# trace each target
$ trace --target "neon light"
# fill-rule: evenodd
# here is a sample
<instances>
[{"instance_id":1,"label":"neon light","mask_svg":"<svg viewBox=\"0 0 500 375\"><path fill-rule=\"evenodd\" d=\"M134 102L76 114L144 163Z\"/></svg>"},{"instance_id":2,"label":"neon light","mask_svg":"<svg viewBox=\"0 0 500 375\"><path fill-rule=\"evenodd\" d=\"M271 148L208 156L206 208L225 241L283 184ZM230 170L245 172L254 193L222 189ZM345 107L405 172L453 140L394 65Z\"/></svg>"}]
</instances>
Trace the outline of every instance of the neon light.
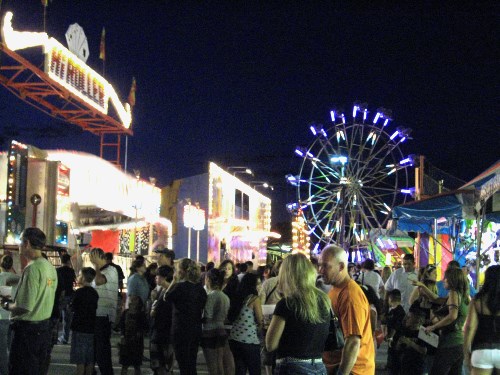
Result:
<instances>
[{"instance_id":1,"label":"neon light","mask_svg":"<svg viewBox=\"0 0 500 375\"><path fill-rule=\"evenodd\" d=\"M373 124L376 124L381 115L378 111L373 121Z\"/></svg>"},{"instance_id":2,"label":"neon light","mask_svg":"<svg viewBox=\"0 0 500 375\"><path fill-rule=\"evenodd\" d=\"M357 117L356 116L357 110L358 110L358 106L354 106L353 109L353 118Z\"/></svg>"},{"instance_id":3,"label":"neon light","mask_svg":"<svg viewBox=\"0 0 500 375\"><path fill-rule=\"evenodd\" d=\"M347 158L346 156L334 156L330 158L331 163L341 163L342 165L346 164L348 159Z\"/></svg>"},{"instance_id":4,"label":"neon light","mask_svg":"<svg viewBox=\"0 0 500 375\"><path fill-rule=\"evenodd\" d=\"M393 140L399 133L400 132L396 130L392 135L391 134L390 140Z\"/></svg>"},{"instance_id":5,"label":"neon light","mask_svg":"<svg viewBox=\"0 0 500 375\"><path fill-rule=\"evenodd\" d=\"M341 119L342 117L342 123L345 124L346 123L345 116L342 112Z\"/></svg>"},{"instance_id":6,"label":"neon light","mask_svg":"<svg viewBox=\"0 0 500 375\"><path fill-rule=\"evenodd\" d=\"M381 210L380 211L380 212L386 215L388 215L388 212Z\"/></svg>"},{"instance_id":7,"label":"neon light","mask_svg":"<svg viewBox=\"0 0 500 375\"><path fill-rule=\"evenodd\" d=\"M123 126L128 129L130 127L132 118L130 107L127 102L124 106L119 99L117 94L113 87L108 81L93 70L54 38L49 38L46 33L28 32L22 32L14 31L11 24L13 15L12 12L7 12L4 18L2 33L3 40L6 46L12 51L39 46L43 46L46 57L45 62L45 71L49 76L52 79L63 86L86 103L102 113L108 114L108 102L110 99L114 107Z\"/></svg>"},{"instance_id":8,"label":"neon light","mask_svg":"<svg viewBox=\"0 0 500 375\"><path fill-rule=\"evenodd\" d=\"M406 137L403 137L400 141L401 143L405 141L406 139Z\"/></svg>"},{"instance_id":9,"label":"neon light","mask_svg":"<svg viewBox=\"0 0 500 375\"><path fill-rule=\"evenodd\" d=\"M388 175L390 175L396 171L396 168L394 168L390 170L387 174Z\"/></svg>"},{"instance_id":10,"label":"neon light","mask_svg":"<svg viewBox=\"0 0 500 375\"><path fill-rule=\"evenodd\" d=\"M322 134L326 139L328 137L326 131L323 129L320 130Z\"/></svg>"},{"instance_id":11,"label":"neon light","mask_svg":"<svg viewBox=\"0 0 500 375\"><path fill-rule=\"evenodd\" d=\"M388 124L389 120L390 119L386 119L383 125L384 128L387 124Z\"/></svg>"},{"instance_id":12,"label":"neon light","mask_svg":"<svg viewBox=\"0 0 500 375\"><path fill-rule=\"evenodd\" d=\"M296 148L295 151L295 153L299 156L303 157L304 155L303 151L298 148Z\"/></svg>"},{"instance_id":13,"label":"neon light","mask_svg":"<svg viewBox=\"0 0 500 375\"><path fill-rule=\"evenodd\" d=\"M363 121L365 121L367 117L367 113L368 113L367 109L365 109L363 115Z\"/></svg>"},{"instance_id":14,"label":"neon light","mask_svg":"<svg viewBox=\"0 0 500 375\"><path fill-rule=\"evenodd\" d=\"M377 238L376 242L378 243L380 247L384 248L384 244L383 241L379 238Z\"/></svg>"},{"instance_id":15,"label":"neon light","mask_svg":"<svg viewBox=\"0 0 500 375\"><path fill-rule=\"evenodd\" d=\"M388 210L386 211L391 211L391 208L385 203L383 203L384 207Z\"/></svg>"},{"instance_id":16,"label":"neon light","mask_svg":"<svg viewBox=\"0 0 500 375\"><path fill-rule=\"evenodd\" d=\"M317 133L316 129L314 125L312 125L311 124L310 129L313 134L314 135L318 134Z\"/></svg>"},{"instance_id":17,"label":"neon light","mask_svg":"<svg viewBox=\"0 0 500 375\"><path fill-rule=\"evenodd\" d=\"M411 194L412 193L411 189L401 189L401 193L407 194Z\"/></svg>"},{"instance_id":18,"label":"neon light","mask_svg":"<svg viewBox=\"0 0 500 375\"><path fill-rule=\"evenodd\" d=\"M332 122L335 122L335 111L332 110L330 111L331 117Z\"/></svg>"},{"instance_id":19,"label":"neon light","mask_svg":"<svg viewBox=\"0 0 500 375\"><path fill-rule=\"evenodd\" d=\"M407 163L411 162L411 158L407 157L409 158L406 158L400 161L400 165L403 165Z\"/></svg>"}]
</instances>

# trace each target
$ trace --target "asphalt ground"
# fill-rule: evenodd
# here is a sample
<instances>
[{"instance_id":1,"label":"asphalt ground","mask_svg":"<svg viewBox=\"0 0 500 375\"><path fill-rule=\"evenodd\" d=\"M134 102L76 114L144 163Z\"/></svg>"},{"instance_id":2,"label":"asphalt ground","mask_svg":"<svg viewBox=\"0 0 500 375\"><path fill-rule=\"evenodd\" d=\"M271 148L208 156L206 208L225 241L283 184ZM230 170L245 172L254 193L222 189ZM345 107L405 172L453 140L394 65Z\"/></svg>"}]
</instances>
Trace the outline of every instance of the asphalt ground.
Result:
<instances>
[{"instance_id":1,"label":"asphalt ground","mask_svg":"<svg viewBox=\"0 0 500 375\"><path fill-rule=\"evenodd\" d=\"M76 366L69 363L70 345L57 345L53 348L51 364L49 370L49 374L54 375L58 375L75 374ZM376 374L384 375L389 373L383 368L385 368L387 356L387 344L383 343L380 348L376 350ZM120 337L118 333L112 333L112 354L113 366L115 374L120 374L121 368L118 362L118 344ZM198 374L203 375L208 374L205 358L204 357L201 348L198 353L197 370ZM149 366L149 361L143 361L142 370L142 375L148 375L153 373ZM144 356L149 359L149 342L146 337ZM179 370L175 364L174 370L174 374L179 374ZM129 374L133 374L133 369L129 367ZM264 368L261 374L265 374Z\"/></svg>"}]
</instances>

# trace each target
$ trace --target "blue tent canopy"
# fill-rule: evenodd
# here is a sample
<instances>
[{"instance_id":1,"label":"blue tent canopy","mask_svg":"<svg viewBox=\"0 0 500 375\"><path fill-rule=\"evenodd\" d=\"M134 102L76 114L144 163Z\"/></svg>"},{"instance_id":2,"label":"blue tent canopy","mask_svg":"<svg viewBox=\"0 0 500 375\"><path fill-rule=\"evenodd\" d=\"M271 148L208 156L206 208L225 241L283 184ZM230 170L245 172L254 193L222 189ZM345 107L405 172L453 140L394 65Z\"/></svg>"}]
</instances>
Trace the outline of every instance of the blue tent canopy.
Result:
<instances>
[{"instance_id":1,"label":"blue tent canopy","mask_svg":"<svg viewBox=\"0 0 500 375\"><path fill-rule=\"evenodd\" d=\"M395 207L392 212L393 219L397 219L397 228L404 231L423 232L432 233L432 226L434 225L435 219L439 219L438 233L449 233L450 219L460 219L466 216L463 211L463 203L457 196L458 191L444 194L430 198Z\"/></svg>"},{"instance_id":2,"label":"blue tent canopy","mask_svg":"<svg viewBox=\"0 0 500 375\"><path fill-rule=\"evenodd\" d=\"M499 191L500 183L500 160L496 163L458 190L441 194L422 200L395 207L392 212L392 217L397 220L397 228L401 230L432 233L432 227L436 219L438 219L438 233L447 233L453 223L458 219L473 219L483 206L486 208L486 218L491 221L500 222L500 195Z\"/></svg>"}]
</instances>

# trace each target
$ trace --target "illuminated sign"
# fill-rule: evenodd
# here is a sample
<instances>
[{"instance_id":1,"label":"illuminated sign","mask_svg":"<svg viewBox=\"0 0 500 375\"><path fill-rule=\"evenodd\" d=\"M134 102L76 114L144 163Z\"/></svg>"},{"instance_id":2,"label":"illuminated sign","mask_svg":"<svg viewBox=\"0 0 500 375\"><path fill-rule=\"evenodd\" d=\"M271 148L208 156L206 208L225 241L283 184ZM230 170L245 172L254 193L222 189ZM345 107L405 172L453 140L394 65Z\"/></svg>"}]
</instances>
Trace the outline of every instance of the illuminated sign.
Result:
<instances>
[{"instance_id":1,"label":"illuminated sign","mask_svg":"<svg viewBox=\"0 0 500 375\"><path fill-rule=\"evenodd\" d=\"M58 167L58 175L57 194L61 196L69 196L70 184L70 169L61 164L59 164Z\"/></svg>"},{"instance_id":2,"label":"illuminated sign","mask_svg":"<svg viewBox=\"0 0 500 375\"><path fill-rule=\"evenodd\" d=\"M184 206L183 219L183 223L186 228L192 228L198 231L204 229L205 225L205 211L189 204Z\"/></svg>"},{"instance_id":3,"label":"illuminated sign","mask_svg":"<svg viewBox=\"0 0 500 375\"><path fill-rule=\"evenodd\" d=\"M13 51L39 46L43 46L45 55L45 71L50 78L63 86L72 93L85 102L97 110L104 114L108 114L108 102L111 101L123 126L128 129L131 124L131 109L128 103L123 104L119 99L117 94L112 85L103 77L89 67L74 54L56 40L48 37L47 33L41 32L21 32L13 30L11 22L13 15L11 12L7 12L4 18L2 29L2 37L6 47Z\"/></svg>"},{"instance_id":4,"label":"illuminated sign","mask_svg":"<svg viewBox=\"0 0 500 375\"><path fill-rule=\"evenodd\" d=\"M50 50L46 52L45 71L51 78L69 89L90 105L104 113L108 112L107 104L109 99L106 95L105 87L100 76L86 66L80 59L73 55L61 45L51 38L48 44L51 45Z\"/></svg>"}]
</instances>

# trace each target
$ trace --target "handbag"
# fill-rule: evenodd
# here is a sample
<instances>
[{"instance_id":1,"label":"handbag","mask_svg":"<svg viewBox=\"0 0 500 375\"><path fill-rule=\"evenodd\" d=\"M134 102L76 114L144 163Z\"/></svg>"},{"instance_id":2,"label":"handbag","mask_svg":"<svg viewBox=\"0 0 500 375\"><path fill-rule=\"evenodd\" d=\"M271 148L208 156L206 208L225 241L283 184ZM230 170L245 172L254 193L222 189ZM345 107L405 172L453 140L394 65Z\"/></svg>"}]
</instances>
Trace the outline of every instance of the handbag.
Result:
<instances>
[{"instance_id":1,"label":"handbag","mask_svg":"<svg viewBox=\"0 0 500 375\"><path fill-rule=\"evenodd\" d=\"M336 351L341 350L344 346L344 338L342 330L340 326L340 323L337 317L333 311L330 307L330 318L329 331L327 339L324 347L324 351Z\"/></svg>"}]
</instances>

